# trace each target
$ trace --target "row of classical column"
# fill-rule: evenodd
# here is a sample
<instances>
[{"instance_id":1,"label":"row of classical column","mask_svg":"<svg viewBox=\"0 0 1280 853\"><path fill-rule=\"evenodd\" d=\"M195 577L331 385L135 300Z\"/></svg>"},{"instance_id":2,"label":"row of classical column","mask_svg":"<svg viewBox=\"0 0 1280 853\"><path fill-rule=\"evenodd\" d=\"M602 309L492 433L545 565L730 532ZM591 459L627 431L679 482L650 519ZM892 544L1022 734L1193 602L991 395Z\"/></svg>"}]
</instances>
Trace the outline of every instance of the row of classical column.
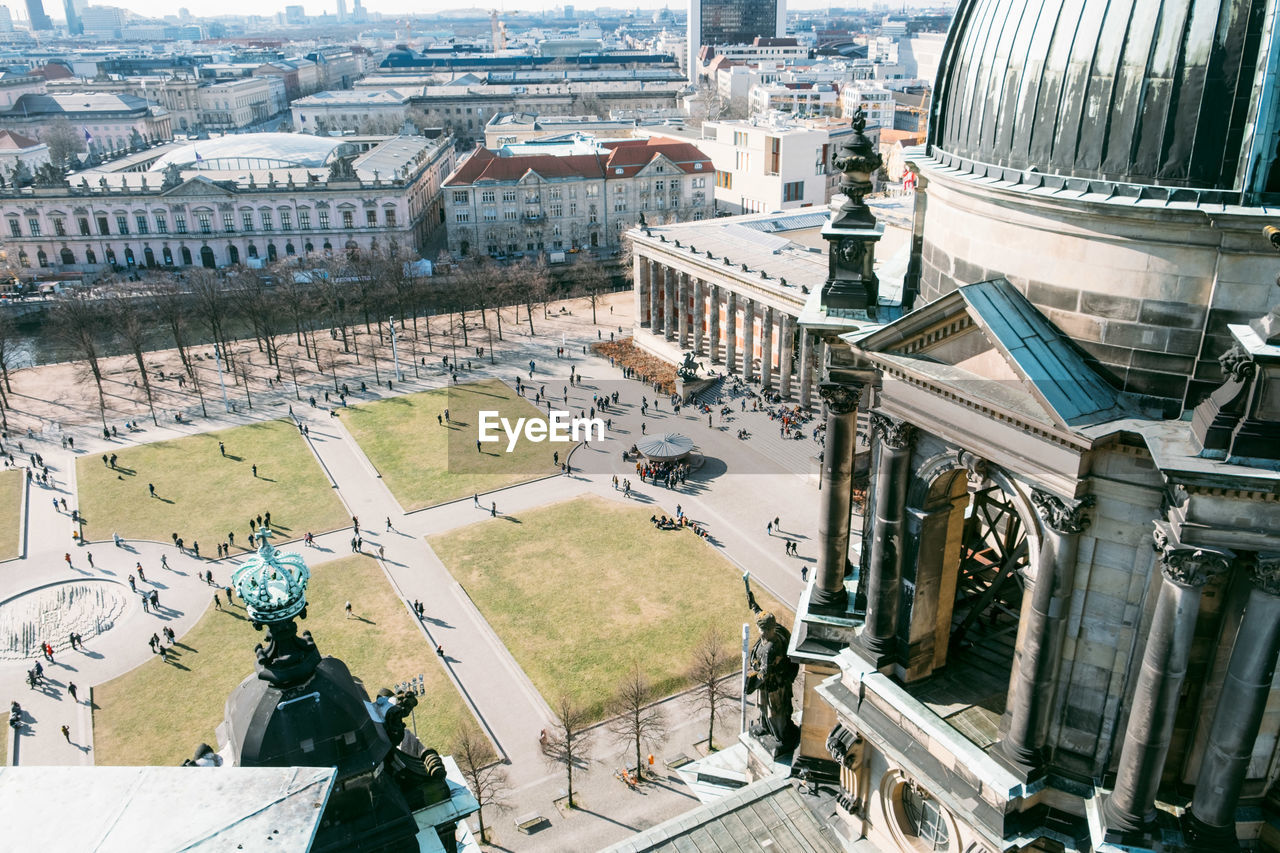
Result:
<instances>
[{"instance_id":1,"label":"row of classical column","mask_svg":"<svg viewBox=\"0 0 1280 853\"><path fill-rule=\"evenodd\" d=\"M713 364L723 364L727 372L751 381L756 378L755 341L758 320L762 355L758 373L761 386L790 399L794 381L798 388L798 401L805 409L811 405L816 351L811 335L797 329L794 317L716 283L705 281L647 258L637 257L633 263L638 324L699 356L709 356ZM798 357L794 358L796 333L800 333ZM721 310L727 323L722 329Z\"/></svg>"},{"instance_id":2,"label":"row of classical column","mask_svg":"<svg viewBox=\"0 0 1280 853\"><path fill-rule=\"evenodd\" d=\"M1167 523L1159 522L1153 535L1161 572L1161 583L1124 735L1116 784L1104 807L1107 830L1124 836L1150 826L1187 668L1203 585L1238 562L1230 551L1181 545ZM1189 832L1211 841L1234 839L1236 809L1270 691L1280 649L1280 555L1259 555L1249 565L1252 587L1236 636L1186 822ZM1042 548L1020 612L1017 653L1008 704L1009 726L1001 747L1013 762L1036 771L1043 765L1056 695L1065 631L1081 534L1090 525L1087 510L1094 505L1093 495L1074 500L1033 488L1030 497L1042 522ZM866 583L866 616L859 642L873 659L885 663L896 649L903 569L902 560L911 448L916 430L909 424L872 411L870 418L873 441L879 449ZM848 605L844 582L848 550L853 455L860 386L825 384L819 389L828 413L822 504L819 515L820 553L809 607L820 612L845 613ZM981 475L985 462L970 460Z\"/></svg>"}]
</instances>

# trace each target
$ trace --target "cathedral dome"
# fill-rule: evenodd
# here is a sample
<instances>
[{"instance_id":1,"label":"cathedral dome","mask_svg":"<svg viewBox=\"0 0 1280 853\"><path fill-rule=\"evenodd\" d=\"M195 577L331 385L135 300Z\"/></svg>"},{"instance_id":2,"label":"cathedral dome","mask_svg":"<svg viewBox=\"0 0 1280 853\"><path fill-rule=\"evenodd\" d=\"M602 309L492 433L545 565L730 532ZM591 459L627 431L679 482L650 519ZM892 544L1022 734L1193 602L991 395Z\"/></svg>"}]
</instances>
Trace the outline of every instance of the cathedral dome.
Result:
<instances>
[{"instance_id":1,"label":"cathedral dome","mask_svg":"<svg viewBox=\"0 0 1280 853\"><path fill-rule=\"evenodd\" d=\"M931 154L947 165L1008 180L1150 198L1148 187L1169 188L1155 197L1183 200L1249 203L1266 190L1276 153L1276 90L1267 57L1267 0L1148 0L1120 3L1073 0L960 0L940 66L928 138Z\"/></svg>"}]
</instances>

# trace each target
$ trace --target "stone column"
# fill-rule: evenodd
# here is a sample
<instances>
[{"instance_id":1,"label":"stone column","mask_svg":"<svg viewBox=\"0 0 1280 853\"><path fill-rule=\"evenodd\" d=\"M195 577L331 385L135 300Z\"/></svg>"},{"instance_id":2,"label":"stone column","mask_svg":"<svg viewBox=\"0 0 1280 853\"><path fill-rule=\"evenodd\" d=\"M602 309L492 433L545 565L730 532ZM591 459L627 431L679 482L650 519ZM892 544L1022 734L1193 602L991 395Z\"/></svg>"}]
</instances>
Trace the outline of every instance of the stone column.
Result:
<instances>
[{"instance_id":1,"label":"stone column","mask_svg":"<svg viewBox=\"0 0 1280 853\"><path fill-rule=\"evenodd\" d=\"M745 298L743 304L743 359L742 376L744 381L750 382L754 374L754 336L755 314L755 303L753 299Z\"/></svg>"},{"instance_id":2,"label":"stone column","mask_svg":"<svg viewBox=\"0 0 1280 853\"><path fill-rule=\"evenodd\" d=\"M812 338L809 332L801 328L800 333L801 338L800 343L799 388L799 402L802 408L807 410L811 407L812 385Z\"/></svg>"},{"instance_id":3,"label":"stone column","mask_svg":"<svg viewBox=\"0 0 1280 853\"><path fill-rule=\"evenodd\" d=\"M1270 692L1280 646L1280 554L1260 555L1252 573L1252 588L1234 641L1226 677L1211 724L1208 742L1198 775L1192 803L1184 825L1192 838L1216 849L1237 849L1236 808Z\"/></svg>"},{"instance_id":4,"label":"stone column","mask_svg":"<svg viewBox=\"0 0 1280 853\"><path fill-rule=\"evenodd\" d=\"M662 270L655 262L647 261L649 269L649 303L650 331L654 334L661 334L663 317L662 288Z\"/></svg>"},{"instance_id":5,"label":"stone column","mask_svg":"<svg viewBox=\"0 0 1280 853\"><path fill-rule=\"evenodd\" d=\"M736 370L737 328L737 316L736 293L728 289L726 296L726 318L725 323L726 353L725 358L726 374L733 374Z\"/></svg>"},{"instance_id":6,"label":"stone column","mask_svg":"<svg viewBox=\"0 0 1280 853\"><path fill-rule=\"evenodd\" d=\"M1203 588L1212 575L1225 571L1234 555L1225 551L1187 547L1177 541L1169 524L1157 521L1154 537L1162 578L1131 705L1114 788L1102 811L1108 840L1140 832L1155 818L1154 802L1167 754L1194 633Z\"/></svg>"},{"instance_id":7,"label":"stone column","mask_svg":"<svg viewBox=\"0 0 1280 853\"><path fill-rule=\"evenodd\" d=\"M719 285L711 284L710 288L709 311L709 346L711 363L716 364L721 362L720 351L720 289Z\"/></svg>"},{"instance_id":8,"label":"stone column","mask_svg":"<svg viewBox=\"0 0 1280 853\"><path fill-rule=\"evenodd\" d=\"M904 522L909 470L910 449L915 430L910 424L873 412L870 417L872 437L879 440L879 454L875 483L873 528L865 588L867 599L865 624L860 639L863 646L878 657L891 653L896 644L902 565Z\"/></svg>"},{"instance_id":9,"label":"stone column","mask_svg":"<svg viewBox=\"0 0 1280 853\"><path fill-rule=\"evenodd\" d=\"M706 318L706 300L705 287L703 281L697 277L692 280L693 300L693 351L699 356L703 356L704 330Z\"/></svg>"},{"instance_id":10,"label":"stone column","mask_svg":"<svg viewBox=\"0 0 1280 853\"><path fill-rule=\"evenodd\" d=\"M819 554L810 606L814 609L844 614L848 604L844 580L848 556L854 454L856 445L857 409L863 386L830 383L821 385L820 395L826 405L827 415L819 517Z\"/></svg>"},{"instance_id":11,"label":"stone column","mask_svg":"<svg viewBox=\"0 0 1280 853\"><path fill-rule=\"evenodd\" d=\"M791 318L786 313L780 313L779 317L780 339L779 354L780 394L785 400L790 397L791 390L793 335L793 324Z\"/></svg>"},{"instance_id":12,"label":"stone column","mask_svg":"<svg viewBox=\"0 0 1280 853\"><path fill-rule=\"evenodd\" d=\"M685 273L677 273L677 317L678 339L679 346L683 350L688 348L689 338L689 275Z\"/></svg>"},{"instance_id":13,"label":"stone column","mask_svg":"<svg viewBox=\"0 0 1280 853\"><path fill-rule=\"evenodd\" d=\"M774 321L773 310L770 306L764 306L762 313L761 345L762 349L761 378L762 387L767 393L770 389L773 373L773 325Z\"/></svg>"},{"instance_id":14,"label":"stone column","mask_svg":"<svg viewBox=\"0 0 1280 853\"><path fill-rule=\"evenodd\" d=\"M633 261L633 279L635 283L635 314L637 327L648 325L649 319L646 313L650 284L648 273L648 261L637 255Z\"/></svg>"},{"instance_id":15,"label":"stone column","mask_svg":"<svg viewBox=\"0 0 1280 853\"><path fill-rule=\"evenodd\" d=\"M667 337L668 341L676 341L676 310L680 302L680 296L677 292L676 280L681 275L668 266L667 271L667 285L663 292L663 298L667 306L667 315L662 324L663 331Z\"/></svg>"},{"instance_id":16,"label":"stone column","mask_svg":"<svg viewBox=\"0 0 1280 853\"><path fill-rule=\"evenodd\" d=\"M1066 615L1073 590L1079 535L1090 523L1084 512L1095 503L1095 498L1088 494L1078 501L1060 498L1035 487L1029 495L1043 523L1043 541L1030 591L1024 591L1015 650L1015 667L1008 704L1010 712L1009 728L1002 745L1005 753L1016 762L1037 769L1042 760L1054 698Z\"/></svg>"}]
</instances>

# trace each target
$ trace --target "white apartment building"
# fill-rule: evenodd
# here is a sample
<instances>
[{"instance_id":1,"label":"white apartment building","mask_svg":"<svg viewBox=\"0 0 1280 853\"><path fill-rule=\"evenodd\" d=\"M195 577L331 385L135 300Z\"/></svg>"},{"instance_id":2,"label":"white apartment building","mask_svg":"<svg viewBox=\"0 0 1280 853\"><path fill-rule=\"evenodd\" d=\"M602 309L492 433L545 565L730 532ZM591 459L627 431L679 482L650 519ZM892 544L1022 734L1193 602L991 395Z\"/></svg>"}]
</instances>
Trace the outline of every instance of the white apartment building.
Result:
<instances>
[{"instance_id":1,"label":"white apartment building","mask_svg":"<svg viewBox=\"0 0 1280 853\"><path fill-rule=\"evenodd\" d=\"M236 129L245 127L268 118L275 114L271 81L276 78L260 77L246 77L218 83L197 90L202 124L209 129Z\"/></svg>"},{"instance_id":2,"label":"white apartment building","mask_svg":"<svg viewBox=\"0 0 1280 853\"><path fill-rule=\"evenodd\" d=\"M448 248L457 258L479 252L493 256L588 249L614 249L620 244L620 235L637 224L642 214L650 225L711 218L713 209L711 159L686 139L653 138L616 140L597 143L586 138L571 144L533 144L497 151L478 147L446 181L444 191Z\"/></svg>"},{"instance_id":3,"label":"white apartment building","mask_svg":"<svg viewBox=\"0 0 1280 853\"><path fill-rule=\"evenodd\" d=\"M702 123L701 138L695 132L681 133L652 129L651 136L689 140L712 159L715 169L715 204L717 213L743 213L766 212L825 205L838 182L839 175L831 165L832 154L844 136L852 132L847 124L830 119L796 120L779 112L751 119Z\"/></svg>"},{"instance_id":4,"label":"white apartment building","mask_svg":"<svg viewBox=\"0 0 1280 853\"><path fill-rule=\"evenodd\" d=\"M860 105L865 114L868 127L894 128L895 97L890 90L866 81L857 80L845 84L840 90L840 103L841 115L849 119Z\"/></svg>"},{"instance_id":5,"label":"white apartment building","mask_svg":"<svg viewBox=\"0 0 1280 853\"><path fill-rule=\"evenodd\" d=\"M807 82L801 83L779 83L752 86L749 95L750 114L764 114L775 111L807 116L835 116L839 109L839 91L834 85Z\"/></svg>"}]
</instances>

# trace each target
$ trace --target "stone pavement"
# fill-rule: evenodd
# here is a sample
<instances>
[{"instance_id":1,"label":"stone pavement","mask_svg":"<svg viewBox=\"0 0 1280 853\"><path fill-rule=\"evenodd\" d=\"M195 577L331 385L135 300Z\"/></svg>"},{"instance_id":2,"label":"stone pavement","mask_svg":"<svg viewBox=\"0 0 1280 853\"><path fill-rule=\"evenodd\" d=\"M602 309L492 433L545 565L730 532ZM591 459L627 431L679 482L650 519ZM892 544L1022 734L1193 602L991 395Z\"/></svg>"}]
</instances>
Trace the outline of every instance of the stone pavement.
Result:
<instances>
[{"instance_id":1,"label":"stone pavement","mask_svg":"<svg viewBox=\"0 0 1280 853\"><path fill-rule=\"evenodd\" d=\"M783 602L795 602L801 593L800 566L815 564L817 490L809 474L809 458L819 447L810 440L783 442L765 413L737 411L724 425L689 407L676 416L665 399L642 417L639 398L655 396L645 385L623 381L606 360L581 356L581 347L594 341L596 327L577 319L532 340L512 333L495 368L483 361L465 379L496 375L509 381L534 358L539 366L531 383L564 385L571 365L581 372L582 383L570 389L569 409L589 408L592 393L620 392L620 405L612 410L613 432L603 444L579 447L573 455L574 476L555 476L481 496L507 515L585 494L625 500L611 485L612 472L632 479L632 500L672 515L676 504L710 529L714 546ZM286 414L287 403L310 429L310 445L352 515L360 517L366 552L385 546L384 569L402 599L425 602L424 637L443 646L448 673L509 764L511 811L489 816L506 848L523 850L594 849L695 806L680 784L645 785L636 793L613 777L622 749L599 737L595 762L578 783L586 809L565 816L552 803L563 784L563 773L547 766L538 749L537 733L550 719L550 710L504 646L426 543L425 536L489 518L468 499L409 513L401 508L339 419L295 401L290 393L236 416L167 427L110 441L116 447ZM56 496L75 508L73 454L42 441L39 448L57 483L52 488L29 482L25 557L0 564L0 602L42 585L93 578L129 592L123 581L140 560L150 579L139 588L159 590L161 613L143 613L138 596L128 595L117 623L98 638L85 629L86 651L70 651L66 636L52 636L57 662L46 666L49 688L32 692L22 680L32 661L0 661L0 682L22 703L30 725L21 738L16 762L27 764L93 763L91 721L87 704L74 704L65 694L66 681L76 681L83 701L92 687L147 661L147 638L163 624L170 624L181 638L209 606L212 591L195 574L211 568L218 584L225 584L241 558L217 561L197 560L164 543L130 541L118 549L109 542L72 546L70 516L51 504ZM619 454L639 436L641 420L649 432L678 430L692 437L708 461L684 488L671 490L641 482ZM671 699L673 730L662 754L691 751L705 735L706 718L688 707L687 697ZM349 552L350 528L318 536L316 549L292 546L314 565ZM515 834L508 817L534 809L552 819L550 828L529 837ZM397 394L438 386L448 378L438 371L432 376L396 383ZM109 445L87 429L75 433L78 452L93 454ZM785 537L798 541L800 558L783 555ZM783 536L768 534L766 524L781 516ZM574 358L556 359L553 352L564 341ZM73 744L58 736L63 723L70 725ZM718 740L736 731L736 711ZM606 315L600 319L626 325L630 317ZM752 432L750 441L734 437L740 427ZM250 671L249 641L246 637L245 672ZM161 554L167 556L171 570L160 569ZM744 600L741 618L750 619ZM62 557L70 549L71 566Z\"/></svg>"}]
</instances>

